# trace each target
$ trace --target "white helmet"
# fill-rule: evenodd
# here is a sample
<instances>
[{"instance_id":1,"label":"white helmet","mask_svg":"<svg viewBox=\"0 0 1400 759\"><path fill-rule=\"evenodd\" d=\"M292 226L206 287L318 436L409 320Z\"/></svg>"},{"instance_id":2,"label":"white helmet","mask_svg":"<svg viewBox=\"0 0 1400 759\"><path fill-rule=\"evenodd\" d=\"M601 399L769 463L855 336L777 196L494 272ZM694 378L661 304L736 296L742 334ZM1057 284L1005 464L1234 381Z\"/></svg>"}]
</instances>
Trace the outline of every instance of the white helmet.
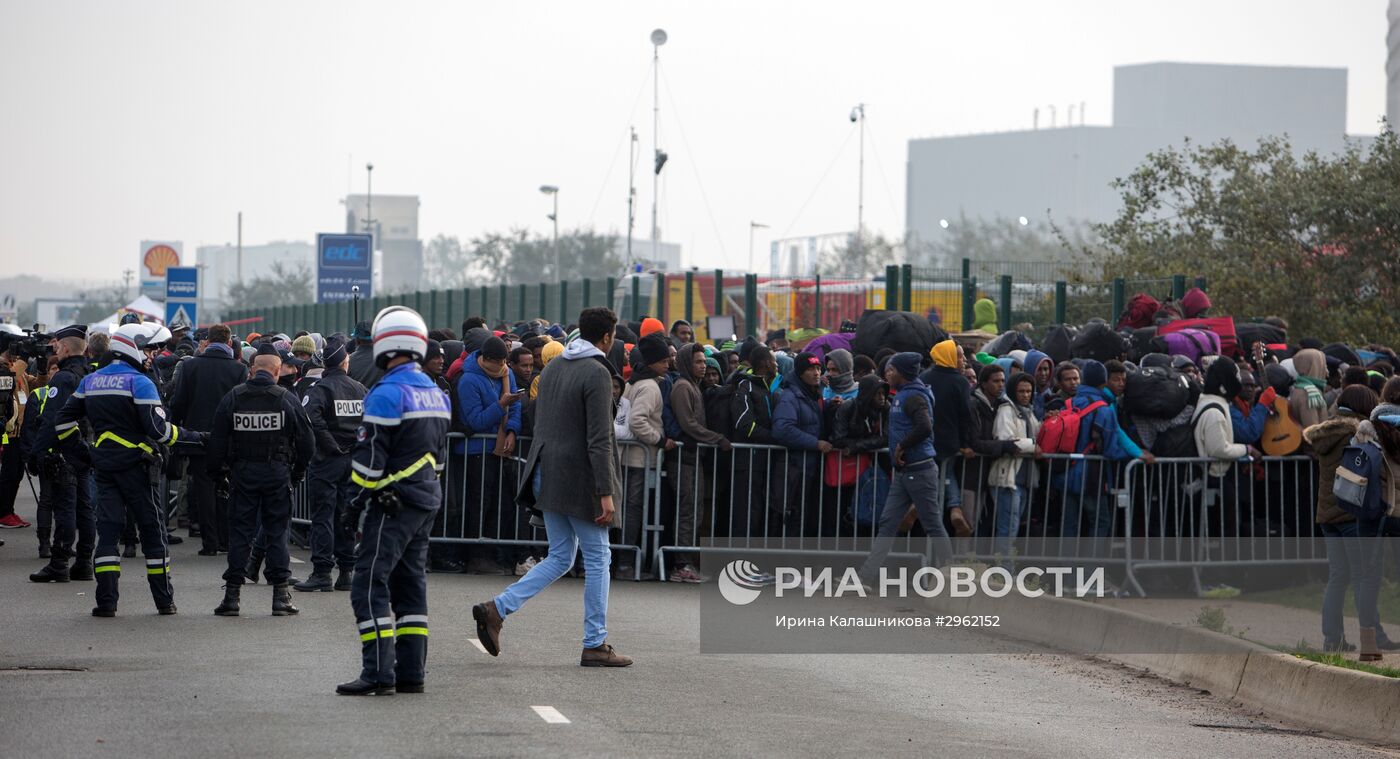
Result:
<instances>
[{"instance_id":1,"label":"white helmet","mask_svg":"<svg viewBox=\"0 0 1400 759\"><path fill-rule=\"evenodd\" d=\"M404 306L390 306L381 311L375 318L372 328L373 354L376 365L383 369L390 358L397 355L409 355L415 360L421 360L426 353L428 340L426 323L418 313Z\"/></svg>"},{"instance_id":2,"label":"white helmet","mask_svg":"<svg viewBox=\"0 0 1400 759\"><path fill-rule=\"evenodd\" d=\"M148 322L140 325L144 328L147 334L147 340L146 349L152 349L163 345L170 340L172 336L170 330L159 324Z\"/></svg>"},{"instance_id":3,"label":"white helmet","mask_svg":"<svg viewBox=\"0 0 1400 759\"><path fill-rule=\"evenodd\" d=\"M137 323L122 324L111 334L110 347L113 351L134 361L139 364L145 360L144 350L150 335L149 329L145 325Z\"/></svg>"}]
</instances>

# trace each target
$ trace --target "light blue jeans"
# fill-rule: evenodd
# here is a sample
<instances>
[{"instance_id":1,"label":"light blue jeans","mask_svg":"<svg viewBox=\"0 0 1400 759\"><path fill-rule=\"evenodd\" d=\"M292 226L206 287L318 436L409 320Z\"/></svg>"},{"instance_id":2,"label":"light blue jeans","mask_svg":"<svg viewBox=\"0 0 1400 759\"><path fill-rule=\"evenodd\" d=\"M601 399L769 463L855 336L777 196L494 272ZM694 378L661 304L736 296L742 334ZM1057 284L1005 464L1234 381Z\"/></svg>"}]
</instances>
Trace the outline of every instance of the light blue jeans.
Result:
<instances>
[{"instance_id":1,"label":"light blue jeans","mask_svg":"<svg viewBox=\"0 0 1400 759\"><path fill-rule=\"evenodd\" d=\"M608 529L591 521L544 510L543 515L550 546L547 557L494 599L497 611L504 617L512 613L571 569L576 552L581 550L585 569L584 600L584 648L594 648L604 643L607 637L606 618L608 604L610 553Z\"/></svg>"},{"instance_id":2,"label":"light blue jeans","mask_svg":"<svg viewBox=\"0 0 1400 759\"><path fill-rule=\"evenodd\" d=\"M993 487L995 507L994 530L994 552L1000 556L1000 566L1009 569L1012 565L1011 553L1014 539L1018 535L1023 506L1021 489L1013 487Z\"/></svg>"}]
</instances>

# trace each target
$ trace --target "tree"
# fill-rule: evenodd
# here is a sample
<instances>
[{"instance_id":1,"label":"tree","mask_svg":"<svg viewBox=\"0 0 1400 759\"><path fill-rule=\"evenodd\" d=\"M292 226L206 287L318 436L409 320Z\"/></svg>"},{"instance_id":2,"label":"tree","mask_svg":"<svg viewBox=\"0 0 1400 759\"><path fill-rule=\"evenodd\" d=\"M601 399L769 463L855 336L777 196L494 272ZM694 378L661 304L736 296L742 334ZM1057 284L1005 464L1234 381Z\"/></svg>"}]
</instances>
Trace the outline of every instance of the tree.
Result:
<instances>
[{"instance_id":1,"label":"tree","mask_svg":"<svg viewBox=\"0 0 1400 759\"><path fill-rule=\"evenodd\" d=\"M248 281L231 285L226 289L225 301L241 308L261 308L314 302L315 296L310 268L304 264L291 265L280 261L273 264L269 273L265 275L258 275Z\"/></svg>"},{"instance_id":2,"label":"tree","mask_svg":"<svg viewBox=\"0 0 1400 759\"><path fill-rule=\"evenodd\" d=\"M1045 232L1036 227L1021 225L1018 220L999 216L989 219L960 216L950 223L945 233L912 247L909 253L909 262L917 266L947 269L960 268L961 260L966 258L974 262L1029 262L1046 265L1052 270L1054 278L1062 278L1082 265L1084 257L1075 250L1075 244L1085 245L1087 235L1083 224L1073 221L1058 225L1052 224Z\"/></svg>"},{"instance_id":3,"label":"tree","mask_svg":"<svg viewBox=\"0 0 1400 759\"><path fill-rule=\"evenodd\" d=\"M428 249L429 271L437 274L429 280L435 288L496 284L528 284L553 281L555 277L555 258L552 238L534 235L528 229L514 229L504 233L492 232L473 239L463 246L454 238L439 237L431 242ZM597 233L589 229L577 229L561 235L559 239L559 267L565 279L612 276L618 273L625 263L616 253L616 235Z\"/></svg>"},{"instance_id":4,"label":"tree","mask_svg":"<svg viewBox=\"0 0 1400 759\"><path fill-rule=\"evenodd\" d=\"M817 272L823 276L857 278L867 278L883 274L887 265L900 263L903 258L904 241L900 239L889 239L878 233L872 237L864 235L852 235L844 245L835 246L819 253L817 263Z\"/></svg>"},{"instance_id":5,"label":"tree","mask_svg":"<svg viewBox=\"0 0 1400 759\"><path fill-rule=\"evenodd\" d=\"M1400 327L1395 297L1400 294L1400 205L1393 196L1400 183L1400 140L1387 128L1368 148L1353 140L1339 155L1323 156L1311 151L1298 159L1286 137L1265 138L1251 151L1226 140L1209 146L1186 144L1151 154L1133 173L1114 182L1124 201L1117 220L1095 226L1103 245L1080 248L1101 262L1105 277L1159 278L1178 273L1207 278L1215 311L1242 319L1278 315L1291 322L1290 339L1313 336L1326 340L1366 341L1392 338Z\"/></svg>"}]
</instances>

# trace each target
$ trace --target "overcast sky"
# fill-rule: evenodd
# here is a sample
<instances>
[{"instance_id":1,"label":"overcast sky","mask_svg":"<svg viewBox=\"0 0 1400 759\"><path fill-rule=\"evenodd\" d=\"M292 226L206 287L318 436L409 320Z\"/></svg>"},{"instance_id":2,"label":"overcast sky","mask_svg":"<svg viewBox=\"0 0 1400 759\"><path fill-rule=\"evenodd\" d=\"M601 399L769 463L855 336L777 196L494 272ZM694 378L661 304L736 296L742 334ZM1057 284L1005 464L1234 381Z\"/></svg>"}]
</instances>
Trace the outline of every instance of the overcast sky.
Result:
<instances>
[{"instance_id":1,"label":"overcast sky","mask_svg":"<svg viewBox=\"0 0 1400 759\"><path fill-rule=\"evenodd\" d=\"M472 235L521 225L548 233L543 183L560 185L560 223L622 233L626 225L627 128L637 125L644 157L638 168L638 239L649 234L651 125L650 30L663 26L671 39L661 50L661 146L672 155L661 182L662 237L683 244L688 266L744 266L751 219L772 226L757 235L760 262L770 238L854 229L858 147L847 114L856 102L867 103L866 221L871 229L898 234L903 226L905 141L912 137L1030 128L1033 107L1087 102L1087 123L1109 123L1113 65L1167 60L1348 68L1348 131L1373 134L1384 111L1385 0L1175 0L1171 2L760 2L204 2L6 0L0 4L0 253L5 272L106 280L135 265L141 239L182 239L189 254L199 245L234 241L236 212L244 212L244 241L303 240L344 227L343 195L365 190L364 163L374 162L374 192L421 196L421 235Z\"/></svg>"}]
</instances>

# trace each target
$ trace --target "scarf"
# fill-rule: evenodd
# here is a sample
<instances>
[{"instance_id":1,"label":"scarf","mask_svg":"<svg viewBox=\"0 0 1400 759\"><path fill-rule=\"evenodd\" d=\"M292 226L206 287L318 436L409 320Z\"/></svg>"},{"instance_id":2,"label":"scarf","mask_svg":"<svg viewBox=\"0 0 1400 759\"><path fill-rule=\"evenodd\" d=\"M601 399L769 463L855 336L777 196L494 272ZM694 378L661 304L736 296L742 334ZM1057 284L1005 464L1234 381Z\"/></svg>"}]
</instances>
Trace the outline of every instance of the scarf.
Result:
<instances>
[{"instance_id":1,"label":"scarf","mask_svg":"<svg viewBox=\"0 0 1400 759\"><path fill-rule=\"evenodd\" d=\"M1295 385L1305 390L1309 407L1316 409L1323 409L1327 406L1322 390L1328 386L1325 381L1300 374L1295 380Z\"/></svg>"},{"instance_id":2,"label":"scarf","mask_svg":"<svg viewBox=\"0 0 1400 759\"><path fill-rule=\"evenodd\" d=\"M494 369L485 364L482 359L478 355L477 364L481 371L489 377L495 379L504 379L510 368L505 364L502 364L499 369Z\"/></svg>"}]
</instances>

